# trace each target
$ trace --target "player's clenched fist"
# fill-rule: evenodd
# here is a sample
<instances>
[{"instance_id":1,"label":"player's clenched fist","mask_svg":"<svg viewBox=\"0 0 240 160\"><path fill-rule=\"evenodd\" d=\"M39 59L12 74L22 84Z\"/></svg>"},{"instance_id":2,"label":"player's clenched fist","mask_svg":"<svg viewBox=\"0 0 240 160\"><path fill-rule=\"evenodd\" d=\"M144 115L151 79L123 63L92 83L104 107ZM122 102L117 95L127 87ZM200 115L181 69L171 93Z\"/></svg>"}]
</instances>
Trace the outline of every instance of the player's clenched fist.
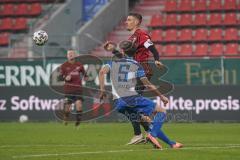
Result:
<instances>
[{"instance_id":1,"label":"player's clenched fist","mask_svg":"<svg viewBox=\"0 0 240 160\"><path fill-rule=\"evenodd\" d=\"M164 65L159 61L155 61L155 65L160 69L164 67Z\"/></svg>"},{"instance_id":2,"label":"player's clenched fist","mask_svg":"<svg viewBox=\"0 0 240 160\"><path fill-rule=\"evenodd\" d=\"M69 75L65 77L66 82L67 81L70 81L71 80L71 76Z\"/></svg>"},{"instance_id":3,"label":"player's clenched fist","mask_svg":"<svg viewBox=\"0 0 240 160\"><path fill-rule=\"evenodd\" d=\"M165 107L166 105L169 101L168 98L163 95L161 95L160 98L164 104Z\"/></svg>"},{"instance_id":4,"label":"player's clenched fist","mask_svg":"<svg viewBox=\"0 0 240 160\"><path fill-rule=\"evenodd\" d=\"M115 43L111 41L107 41L104 45L104 49L107 51L110 51L111 52L115 50L117 46L116 43Z\"/></svg>"}]
</instances>

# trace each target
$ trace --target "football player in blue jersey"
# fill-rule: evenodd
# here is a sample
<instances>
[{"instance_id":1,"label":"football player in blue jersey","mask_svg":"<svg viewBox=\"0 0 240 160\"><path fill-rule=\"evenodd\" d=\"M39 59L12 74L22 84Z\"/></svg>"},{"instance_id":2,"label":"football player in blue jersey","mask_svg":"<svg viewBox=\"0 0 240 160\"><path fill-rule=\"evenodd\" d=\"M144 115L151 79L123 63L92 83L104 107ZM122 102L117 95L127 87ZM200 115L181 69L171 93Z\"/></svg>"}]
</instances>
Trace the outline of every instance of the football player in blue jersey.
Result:
<instances>
[{"instance_id":1,"label":"football player in blue jersey","mask_svg":"<svg viewBox=\"0 0 240 160\"><path fill-rule=\"evenodd\" d=\"M166 117L166 113L165 109L160 106L160 104L156 104L150 99L139 95L135 88L138 79L144 84L145 88L146 87L157 95L165 105L168 103L168 98L159 92L155 85L150 82L146 76L144 70L140 64L131 58L134 52L131 41L124 41L120 43L121 52L117 51L114 53L116 58L115 58L110 62L102 67L99 73L100 91L101 89L100 98L101 100L105 95L104 79L104 75L110 72L110 76L112 85L112 91L115 108L116 107L117 111L126 115L126 113L130 113L130 116L132 116L140 115L142 121L149 121L149 116L154 115L153 121L151 121L150 129L147 134L147 140L151 142L155 147L161 149L162 147L160 143L158 142L157 137L167 143L170 147L175 148L181 148L183 145L180 143L170 140L164 133L161 129L163 123ZM131 117L129 118L131 121ZM137 114L133 115L132 114Z\"/></svg>"}]
</instances>

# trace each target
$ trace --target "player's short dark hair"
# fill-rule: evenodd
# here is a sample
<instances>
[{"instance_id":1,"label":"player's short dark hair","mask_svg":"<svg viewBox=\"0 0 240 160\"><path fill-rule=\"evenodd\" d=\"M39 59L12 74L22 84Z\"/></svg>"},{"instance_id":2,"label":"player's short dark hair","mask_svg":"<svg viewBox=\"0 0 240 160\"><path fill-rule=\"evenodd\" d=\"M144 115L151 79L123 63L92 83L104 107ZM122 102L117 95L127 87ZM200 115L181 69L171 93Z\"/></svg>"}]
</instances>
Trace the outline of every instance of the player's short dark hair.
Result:
<instances>
[{"instance_id":1,"label":"player's short dark hair","mask_svg":"<svg viewBox=\"0 0 240 160\"><path fill-rule=\"evenodd\" d=\"M142 20L142 15L138 13L129 13L128 16L132 16L138 19L139 20L139 24L141 24Z\"/></svg>"},{"instance_id":2,"label":"player's short dark hair","mask_svg":"<svg viewBox=\"0 0 240 160\"><path fill-rule=\"evenodd\" d=\"M131 42L133 41L125 40L123 41L121 41L119 45L119 49L120 47L124 52L124 53L130 57L133 57L136 51L136 49L133 43Z\"/></svg>"}]
</instances>

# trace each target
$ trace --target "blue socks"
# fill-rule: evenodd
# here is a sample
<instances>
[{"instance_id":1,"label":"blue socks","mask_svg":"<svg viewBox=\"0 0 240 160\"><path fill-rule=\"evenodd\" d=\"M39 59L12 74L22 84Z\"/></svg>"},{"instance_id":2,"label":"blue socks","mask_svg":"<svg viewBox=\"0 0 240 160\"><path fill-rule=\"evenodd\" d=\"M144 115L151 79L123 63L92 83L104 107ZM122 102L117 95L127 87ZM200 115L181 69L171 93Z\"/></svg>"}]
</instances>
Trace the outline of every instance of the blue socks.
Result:
<instances>
[{"instance_id":1,"label":"blue socks","mask_svg":"<svg viewBox=\"0 0 240 160\"><path fill-rule=\"evenodd\" d=\"M171 146L172 145L176 143L176 142L170 140L164 133L161 129L162 126L166 117L166 113L162 112L158 112L160 113L157 113L154 117L153 121L150 127L151 128L151 132L150 132L152 136L157 137L166 143Z\"/></svg>"}]
</instances>

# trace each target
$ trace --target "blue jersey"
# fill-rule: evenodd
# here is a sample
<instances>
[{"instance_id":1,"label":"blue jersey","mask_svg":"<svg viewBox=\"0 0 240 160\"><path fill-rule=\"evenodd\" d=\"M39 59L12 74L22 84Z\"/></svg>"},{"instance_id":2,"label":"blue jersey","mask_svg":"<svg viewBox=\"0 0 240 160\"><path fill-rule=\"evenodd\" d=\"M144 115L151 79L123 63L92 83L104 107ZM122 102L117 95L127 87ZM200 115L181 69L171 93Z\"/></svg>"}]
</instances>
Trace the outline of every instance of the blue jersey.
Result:
<instances>
[{"instance_id":1,"label":"blue jersey","mask_svg":"<svg viewBox=\"0 0 240 160\"><path fill-rule=\"evenodd\" d=\"M120 113L124 113L125 109L129 109L134 112L138 113L142 113L146 115L150 115L154 111L155 105L155 103L151 100L147 98L141 96L136 92L135 87L137 83L137 79L146 78L144 70L140 64L134 60L126 58L122 58L122 59L115 60L105 65L108 66L110 70L110 76L112 84L112 89L114 100L114 105Z\"/></svg>"},{"instance_id":2,"label":"blue jersey","mask_svg":"<svg viewBox=\"0 0 240 160\"><path fill-rule=\"evenodd\" d=\"M137 79L140 79L146 77L145 74L144 70L140 64L134 60L126 58L122 58L122 59L115 60L110 62L111 63L106 64L110 69L110 76L112 85L113 99L117 99L119 98L133 96L138 95L137 91L136 93L135 87L137 83Z\"/></svg>"}]
</instances>

